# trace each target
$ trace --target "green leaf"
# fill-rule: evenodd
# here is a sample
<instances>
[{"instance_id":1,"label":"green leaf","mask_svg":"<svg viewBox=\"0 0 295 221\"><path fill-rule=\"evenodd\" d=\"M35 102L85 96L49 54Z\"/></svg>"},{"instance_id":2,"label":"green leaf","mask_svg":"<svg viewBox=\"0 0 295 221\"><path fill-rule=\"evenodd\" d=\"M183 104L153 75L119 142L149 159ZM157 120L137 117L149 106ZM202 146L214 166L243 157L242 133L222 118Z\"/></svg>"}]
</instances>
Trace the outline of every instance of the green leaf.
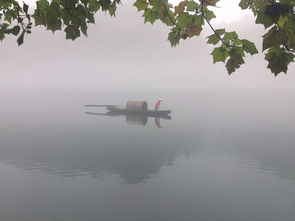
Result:
<instances>
[{"instance_id":1,"label":"green leaf","mask_svg":"<svg viewBox=\"0 0 295 221\"><path fill-rule=\"evenodd\" d=\"M5 37L4 33L0 31L0 40L2 41Z\"/></svg>"},{"instance_id":2,"label":"green leaf","mask_svg":"<svg viewBox=\"0 0 295 221\"><path fill-rule=\"evenodd\" d=\"M219 0L206 0L205 2L204 0L204 5L206 6L210 5L208 6L215 6L216 4Z\"/></svg>"},{"instance_id":3,"label":"green leaf","mask_svg":"<svg viewBox=\"0 0 295 221\"><path fill-rule=\"evenodd\" d=\"M273 28L274 29L269 30L269 32L263 36L263 51L271 47L279 47L279 46L284 44L285 40L285 33L283 29L279 29Z\"/></svg>"},{"instance_id":4,"label":"green leaf","mask_svg":"<svg viewBox=\"0 0 295 221\"><path fill-rule=\"evenodd\" d=\"M35 13L33 16L33 17L35 21L35 26L44 25L46 25L46 22L43 15L38 15L38 13Z\"/></svg>"},{"instance_id":5,"label":"green leaf","mask_svg":"<svg viewBox=\"0 0 295 221\"><path fill-rule=\"evenodd\" d=\"M107 11L111 4L111 1L109 0L100 0L99 2L101 6L103 11Z\"/></svg>"},{"instance_id":6,"label":"green leaf","mask_svg":"<svg viewBox=\"0 0 295 221\"><path fill-rule=\"evenodd\" d=\"M152 9L155 11L156 11L163 7L164 5L164 0L149 0L150 5L152 5Z\"/></svg>"},{"instance_id":7,"label":"green leaf","mask_svg":"<svg viewBox=\"0 0 295 221\"><path fill-rule=\"evenodd\" d=\"M116 4L111 4L108 10L110 15L113 16L115 16L116 8L117 10Z\"/></svg>"},{"instance_id":8,"label":"green leaf","mask_svg":"<svg viewBox=\"0 0 295 221\"><path fill-rule=\"evenodd\" d=\"M193 15L193 24L202 26L204 23L204 17L201 15Z\"/></svg>"},{"instance_id":9,"label":"green leaf","mask_svg":"<svg viewBox=\"0 0 295 221\"><path fill-rule=\"evenodd\" d=\"M248 8L249 6L249 1L247 0L241 0L239 4L239 6L242 8L240 9L244 9L243 10Z\"/></svg>"},{"instance_id":10,"label":"green leaf","mask_svg":"<svg viewBox=\"0 0 295 221\"><path fill-rule=\"evenodd\" d=\"M269 5L265 8L264 14L272 18L273 21L276 22L278 21L281 15L283 16L288 14L291 9L290 5L277 3L273 3Z\"/></svg>"},{"instance_id":11,"label":"green leaf","mask_svg":"<svg viewBox=\"0 0 295 221\"><path fill-rule=\"evenodd\" d=\"M66 35L66 39L69 39L74 40L78 37L80 36L80 32L78 28L79 27L77 27L73 25L68 25L65 29Z\"/></svg>"},{"instance_id":12,"label":"green leaf","mask_svg":"<svg viewBox=\"0 0 295 221\"><path fill-rule=\"evenodd\" d=\"M181 32L182 30L178 28L173 28L169 34L168 39L170 42L172 47L177 46L175 45L179 44L179 41L181 37Z\"/></svg>"},{"instance_id":13,"label":"green leaf","mask_svg":"<svg viewBox=\"0 0 295 221\"><path fill-rule=\"evenodd\" d=\"M24 40L25 31L23 31L20 36L19 36L17 40L18 46L22 45Z\"/></svg>"},{"instance_id":14,"label":"green leaf","mask_svg":"<svg viewBox=\"0 0 295 221\"><path fill-rule=\"evenodd\" d=\"M36 2L38 10L44 11L42 10L46 9L49 5L49 2L46 0L40 0Z\"/></svg>"},{"instance_id":15,"label":"green leaf","mask_svg":"<svg viewBox=\"0 0 295 221\"><path fill-rule=\"evenodd\" d=\"M9 22L10 24L11 22L13 18L13 17L8 11L5 15L5 20Z\"/></svg>"},{"instance_id":16,"label":"green leaf","mask_svg":"<svg viewBox=\"0 0 295 221\"><path fill-rule=\"evenodd\" d=\"M14 26L12 30L11 31L12 34L16 36L18 35L20 30L20 26Z\"/></svg>"},{"instance_id":17,"label":"green leaf","mask_svg":"<svg viewBox=\"0 0 295 221\"><path fill-rule=\"evenodd\" d=\"M225 34L225 29L216 29L215 32L221 36L224 34Z\"/></svg>"},{"instance_id":18,"label":"green leaf","mask_svg":"<svg viewBox=\"0 0 295 221\"><path fill-rule=\"evenodd\" d=\"M213 63L215 64L217 62L225 62L226 59L229 55L228 51L222 47L217 47L219 48L214 48L214 49L211 54L213 57Z\"/></svg>"},{"instance_id":19,"label":"green leaf","mask_svg":"<svg viewBox=\"0 0 295 221\"><path fill-rule=\"evenodd\" d=\"M286 73L288 68L287 65L284 64L280 58L281 57L273 57L270 61L269 59L269 63L267 67L268 68L269 68L276 77L279 73L284 72Z\"/></svg>"},{"instance_id":20,"label":"green leaf","mask_svg":"<svg viewBox=\"0 0 295 221\"><path fill-rule=\"evenodd\" d=\"M206 17L209 21L214 18L216 18L216 17L213 11L209 10L206 8L204 11L204 13Z\"/></svg>"},{"instance_id":21,"label":"green leaf","mask_svg":"<svg viewBox=\"0 0 295 221\"><path fill-rule=\"evenodd\" d=\"M210 44L216 45L220 40L217 36L218 35L215 34L211 35L207 37L208 39L207 43Z\"/></svg>"},{"instance_id":22,"label":"green leaf","mask_svg":"<svg viewBox=\"0 0 295 221\"><path fill-rule=\"evenodd\" d=\"M291 53L286 52L284 48L275 48L273 47L269 49L265 56L265 59L269 62L267 68L269 68L275 76L282 72L287 73L288 67L288 65L292 62L294 62L294 59L295 55Z\"/></svg>"},{"instance_id":23,"label":"green leaf","mask_svg":"<svg viewBox=\"0 0 295 221\"><path fill-rule=\"evenodd\" d=\"M267 6L271 4L270 1L266 0L246 0L250 3L249 4L253 11L254 8L254 11L258 11L265 8Z\"/></svg>"},{"instance_id":24,"label":"green leaf","mask_svg":"<svg viewBox=\"0 0 295 221\"><path fill-rule=\"evenodd\" d=\"M101 6L97 0L90 0L88 1L89 5L89 8L91 12L97 12L101 7Z\"/></svg>"},{"instance_id":25,"label":"green leaf","mask_svg":"<svg viewBox=\"0 0 295 221\"><path fill-rule=\"evenodd\" d=\"M148 6L148 2L145 0L137 0L133 5L139 10L137 11L145 10Z\"/></svg>"},{"instance_id":26,"label":"green leaf","mask_svg":"<svg viewBox=\"0 0 295 221\"><path fill-rule=\"evenodd\" d=\"M229 74L233 73L236 69L240 68L240 65L244 63L243 56L244 56L244 52L242 48L236 47L235 48L231 48L230 53L230 59L227 61L226 66L227 70Z\"/></svg>"},{"instance_id":27,"label":"green leaf","mask_svg":"<svg viewBox=\"0 0 295 221\"><path fill-rule=\"evenodd\" d=\"M157 16L157 12L156 12L149 8L147 8L144 13L143 16L145 18L144 21L145 23L150 22L152 24L156 21L158 17Z\"/></svg>"},{"instance_id":28,"label":"green leaf","mask_svg":"<svg viewBox=\"0 0 295 221\"><path fill-rule=\"evenodd\" d=\"M287 42L286 43L288 46L289 47L293 49L294 51L295 49L295 34L290 34L285 38L287 38Z\"/></svg>"},{"instance_id":29,"label":"green leaf","mask_svg":"<svg viewBox=\"0 0 295 221\"><path fill-rule=\"evenodd\" d=\"M235 48L231 48L229 54L230 54L230 58L232 59L238 69L239 65L240 65L245 63L243 59L244 55L245 57L244 50L242 48L238 47L233 47Z\"/></svg>"},{"instance_id":30,"label":"green leaf","mask_svg":"<svg viewBox=\"0 0 295 221\"><path fill-rule=\"evenodd\" d=\"M277 23L278 23L278 25L282 28L287 21L288 23L288 17L286 16L280 16L280 17Z\"/></svg>"},{"instance_id":31,"label":"green leaf","mask_svg":"<svg viewBox=\"0 0 295 221\"><path fill-rule=\"evenodd\" d=\"M254 43L249 41L245 39L241 40L242 42L242 47L246 52L251 54L252 55L258 53L258 51Z\"/></svg>"},{"instance_id":32,"label":"green leaf","mask_svg":"<svg viewBox=\"0 0 295 221\"><path fill-rule=\"evenodd\" d=\"M23 12L24 10L25 14L28 14L28 10L29 6L27 4L23 3Z\"/></svg>"},{"instance_id":33,"label":"green leaf","mask_svg":"<svg viewBox=\"0 0 295 221\"><path fill-rule=\"evenodd\" d=\"M84 25L82 25L81 28L80 28L82 33L86 36L87 36L87 28L86 24Z\"/></svg>"},{"instance_id":34,"label":"green leaf","mask_svg":"<svg viewBox=\"0 0 295 221\"><path fill-rule=\"evenodd\" d=\"M187 6L187 11L192 11L192 12L196 11L196 9L200 6L194 1L188 1Z\"/></svg>"},{"instance_id":35,"label":"green leaf","mask_svg":"<svg viewBox=\"0 0 295 221\"><path fill-rule=\"evenodd\" d=\"M265 15L263 10L259 11L258 15L257 15L255 23L257 24L261 24L264 25L265 28L267 28L274 24L274 23L273 19L269 16Z\"/></svg>"},{"instance_id":36,"label":"green leaf","mask_svg":"<svg viewBox=\"0 0 295 221\"><path fill-rule=\"evenodd\" d=\"M233 73L234 71L235 73L236 67L233 60L231 59L229 59L226 64L226 67L229 75Z\"/></svg>"},{"instance_id":37,"label":"green leaf","mask_svg":"<svg viewBox=\"0 0 295 221\"><path fill-rule=\"evenodd\" d=\"M237 36L236 32L226 32L224 35L224 40L228 41L229 40L238 39L238 34Z\"/></svg>"},{"instance_id":38,"label":"green leaf","mask_svg":"<svg viewBox=\"0 0 295 221\"><path fill-rule=\"evenodd\" d=\"M47 16L46 20L47 30L52 30L54 33L57 30L61 30L62 23L60 19L59 20L60 14L59 10L51 6L49 7L48 7L46 11L47 11L46 16Z\"/></svg>"},{"instance_id":39,"label":"green leaf","mask_svg":"<svg viewBox=\"0 0 295 221\"><path fill-rule=\"evenodd\" d=\"M194 16L189 14L189 13L186 12L181 14L177 17L178 21L178 25L182 26L180 27L185 27L189 24L193 24L194 22L193 23L194 19Z\"/></svg>"},{"instance_id":40,"label":"green leaf","mask_svg":"<svg viewBox=\"0 0 295 221\"><path fill-rule=\"evenodd\" d=\"M50 31L54 32L58 30L61 30L62 23L61 20L57 19L50 19L49 21L48 19L47 30L52 30Z\"/></svg>"},{"instance_id":41,"label":"green leaf","mask_svg":"<svg viewBox=\"0 0 295 221\"><path fill-rule=\"evenodd\" d=\"M234 39L233 42L235 46L237 46L242 45L242 41L239 39Z\"/></svg>"},{"instance_id":42,"label":"green leaf","mask_svg":"<svg viewBox=\"0 0 295 221\"><path fill-rule=\"evenodd\" d=\"M174 16L175 16L173 12L170 10L169 10L165 16L161 18L161 21L165 24L169 26L173 26L174 25L176 21Z\"/></svg>"}]
</instances>

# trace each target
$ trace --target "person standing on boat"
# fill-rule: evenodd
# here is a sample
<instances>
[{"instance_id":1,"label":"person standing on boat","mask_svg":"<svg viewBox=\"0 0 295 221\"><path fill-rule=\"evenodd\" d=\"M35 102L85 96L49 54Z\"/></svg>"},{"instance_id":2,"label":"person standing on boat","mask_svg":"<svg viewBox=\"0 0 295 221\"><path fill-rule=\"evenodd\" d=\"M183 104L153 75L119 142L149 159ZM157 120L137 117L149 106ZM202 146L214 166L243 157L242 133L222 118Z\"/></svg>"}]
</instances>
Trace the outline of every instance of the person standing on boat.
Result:
<instances>
[{"instance_id":1,"label":"person standing on boat","mask_svg":"<svg viewBox=\"0 0 295 221\"><path fill-rule=\"evenodd\" d=\"M160 99L156 102L155 107L155 111L158 111L160 107L160 103L164 100Z\"/></svg>"}]
</instances>

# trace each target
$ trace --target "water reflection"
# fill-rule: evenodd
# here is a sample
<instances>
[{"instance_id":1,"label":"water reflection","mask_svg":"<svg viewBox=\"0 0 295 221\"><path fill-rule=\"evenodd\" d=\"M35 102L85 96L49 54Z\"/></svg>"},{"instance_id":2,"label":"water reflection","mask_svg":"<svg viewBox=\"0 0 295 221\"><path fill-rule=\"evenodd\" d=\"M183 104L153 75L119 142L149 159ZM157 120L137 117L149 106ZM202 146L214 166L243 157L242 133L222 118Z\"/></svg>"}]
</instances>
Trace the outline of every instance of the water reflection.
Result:
<instances>
[{"instance_id":1,"label":"water reflection","mask_svg":"<svg viewBox=\"0 0 295 221\"><path fill-rule=\"evenodd\" d=\"M223 125L215 126L214 130L201 126L197 126L192 123L178 124L178 127L169 127L163 130L156 130L152 127L145 126L141 131L136 127L126 127L119 121L108 122L106 118L102 127L98 127L103 121L95 121L92 126L61 128L57 129L51 128L32 128L21 126L9 134L1 133L0 159L27 170L40 170L66 177L72 177L86 175L93 177L102 177L107 174L118 174L126 183L137 183L144 182L159 172L164 165L173 165L176 158L182 155L191 155L196 156L203 153L209 153L219 158L223 156L234 157L250 167L255 166L262 170L270 170L281 178L295 180L295 157L294 138L291 131L279 134L275 133L277 128L266 131L255 124L256 131L253 127L245 128L231 128ZM143 119L139 119L140 124ZM87 118L90 122L92 119ZM114 123L115 125L107 125Z\"/></svg>"},{"instance_id":2,"label":"water reflection","mask_svg":"<svg viewBox=\"0 0 295 221\"><path fill-rule=\"evenodd\" d=\"M224 131L217 136L216 139L220 143L211 146L211 151L233 156L241 161L241 163L248 164L253 164L261 170L270 171L276 175L284 179L295 180L295 144L294 146L295 140L291 132L277 133L276 130L280 128L265 129L260 131L258 127L258 130L254 131L245 130L241 129L240 131L233 131L229 134L230 131Z\"/></svg>"},{"instance_id":3,"label":"water reflection","mask_svg":"<svg viewBox=\"0 0 295 221\"><path fill-rule=\"evenodd\" d=\"M144 182L152 176L156 175L164 165L173 165L175 158L181 155L189 155L196 146L197 142L191 135L180 137L172 136L164 131L161 133L151 127L144 127L147 129L139 132L135 127L121 128L115 128L105 127L96 131L93 127L84 127L77 131L73 128L62 130L47 129L39 128L35 129L23 127L25 128L19 128L12 134L8 137L2 136L2 144L0 148L0 159L8 163L27 170L39 170L65 177L85 176L86 175L96 178L105 176L107 174L118 174L126 183L137 183Z\"/></svg>"},{"instance_id":4,"label":"water reflection","mask_svg":"<svg viewBox=\"0 0 295 221\"><path fill-rule=\"evenodd\" d=\"M118 174L126 182L132 184L144 182L152 176L157 174L164 165L173 165L176 157L184 153L184 150L178 150L177 148L169 149L158 147L151 147L144 150L138 146L123 147L123 145L116 147L102 148L98 147L98 150L81 148L84 150L76 151L66 153L62 150L43 151L42 153L33 153L29 155L20 153L12 154L4 154L1 150L1 159L8 163L27 170L39 170L44 171L64 177L73 177L77 176L88 175L94 178L102 177L108 174Z\"/></svg>"},{"instance_id":5,"label":"water reflection","mask_svg":"<svg viewBox=\"0 0 295 221\"><path fill-rule=\"evenodd\" d=\"M162 115L155 117L150 116L143 114L129 113L121 114L123 113L110 112L112 111L105 113L87 112L84 113L90 115L103 116L116 117L121 116L125 116L126 122L130 125L139 125L146 126L147 122L148 122L148 118L150 118L154 119L155 125L156 127L161 128L163 128L162 127L160 123L160 119L164 119L168 120L172 119L170 115Z\"/></svg>"}]
</instances>

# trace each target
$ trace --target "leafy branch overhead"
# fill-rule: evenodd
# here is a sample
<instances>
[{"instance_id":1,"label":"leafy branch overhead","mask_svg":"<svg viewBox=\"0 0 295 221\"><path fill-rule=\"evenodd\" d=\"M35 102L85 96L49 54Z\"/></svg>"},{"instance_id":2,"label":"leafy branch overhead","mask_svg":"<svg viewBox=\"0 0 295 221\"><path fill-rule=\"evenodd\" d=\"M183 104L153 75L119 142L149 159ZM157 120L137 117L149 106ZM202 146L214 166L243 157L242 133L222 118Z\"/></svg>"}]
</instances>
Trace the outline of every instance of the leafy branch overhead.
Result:
<instances>
[{"instance_id":1,"label":"leafy branch overhead","mask_svg":"<svg viewBox=\"0 0 295 221\"><path fill-rule=\"evenodd\" d=\"M177 45L180 41L197 36L201 34L205 25L209 27L212 31L211 35L207 37L207 43L211 44L215 47L211 54L213 57L213 63L220 62L224 62L229 75L245 63L244 59L246 54L254 55L258 53L255 44L246 39L239 39L237 32L229 32L224 29L215 29L212 25L210 21L216 17L212 9L215 7L219 0L185 0L174 6L167 0L135 0L134 5L142 14L145 23L153 23L159 20L170 28L168 39L173 47ZM24 41L24 37L32 32L32 25L39 26L45 26L47 30L54 32L58 30L63 30L66 35L66 39L74 40L82 35L87 36L88 23L95 23L94 15L99 11L106 11L113 17L121 0L37 0L34 8L30 8L26 3L15 0L0 0L0 41L9 35L13 35L17 36L17 42L20 46ZM261 52L265 54L265 59L268 63L268 67L275 76L282 72L287 73L289 64L294 62L295 52L295 0L240 0L240 7L244 10L251 10L256 20L256 24L262 24L265 28L265 33L262 37L263 41Z\"/></svg>"}]
</instances>

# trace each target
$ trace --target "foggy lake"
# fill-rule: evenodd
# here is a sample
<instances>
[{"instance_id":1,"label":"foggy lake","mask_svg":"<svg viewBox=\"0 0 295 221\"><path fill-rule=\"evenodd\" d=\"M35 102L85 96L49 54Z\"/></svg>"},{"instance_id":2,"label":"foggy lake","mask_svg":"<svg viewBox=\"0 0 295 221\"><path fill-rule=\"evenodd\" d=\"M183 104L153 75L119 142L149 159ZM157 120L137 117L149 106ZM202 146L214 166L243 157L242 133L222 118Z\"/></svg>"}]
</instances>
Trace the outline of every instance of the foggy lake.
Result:
<instances>
[{"instance_id":1,"label":"foggy lake","mask_svg":"<svg viewBox=\"0 0 295 221\"><path fill-rule=\"evenodd\" d=\"M42 27L33 27L30 35L26 34L23 46L17 47L16 36L7 37L0 45L0 149L0 221L295 221L295 209L295 65L290 63L287 76L282 73L275 77L267 67L262 48L262 37L266 32L264 26L255 24L255 19L252 13L242 11L238 5L240 1L223 1L222 7L215 7L217 18L211 21L215 29L226 28L226 32L237 31L240 39L247 39L256 43L259 55L247 56L241 68L229 76L224 65L220 62L213 65L212 51L214 46L205 43L213 32L207 24L199 37L183 40L173 49L167 39L171 28L158 22L153 25L145 23L141 13L132 5L134 1L122 1L115 18L103 12L97 12L95 24L89 24L88 36L79 38L74 41L66 40L64 31L51 32ZM147 101L151 110L159 98L164 99L159 110L172 109L171 119L148 118L131 115L105 116L106 110L102 108L84 106L94 104L125 105L128 100ZM35 0L27 0L31 5Z\"/></svg>"},{"instance_id":2,"label":"foggy lake","mask_svg":"<svg viewBox=\"0 0 295 221\"><path fill-rule=\"evenodd\" d=\"M7 221L92 221L96 220L109 221L192 221L199 220L222 221L292 221L295 216L295 145L295 120L294 91L284 90L207 90L139 90L135 91L119 90L2 90L0 116L0 220ZM84 113L89 112L105 113L104 108L84 107L85 104L125 104L127 100L146 100L152 110L158 97L164 99L161 109L172 109L171 119L160 119L160 129L153 118L148 118L146 124L137 118L129 118L125 116L102 116Z\"/></svg>"}]
</instances>

